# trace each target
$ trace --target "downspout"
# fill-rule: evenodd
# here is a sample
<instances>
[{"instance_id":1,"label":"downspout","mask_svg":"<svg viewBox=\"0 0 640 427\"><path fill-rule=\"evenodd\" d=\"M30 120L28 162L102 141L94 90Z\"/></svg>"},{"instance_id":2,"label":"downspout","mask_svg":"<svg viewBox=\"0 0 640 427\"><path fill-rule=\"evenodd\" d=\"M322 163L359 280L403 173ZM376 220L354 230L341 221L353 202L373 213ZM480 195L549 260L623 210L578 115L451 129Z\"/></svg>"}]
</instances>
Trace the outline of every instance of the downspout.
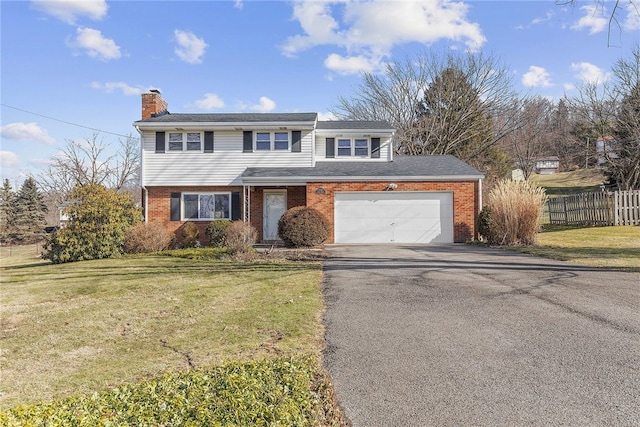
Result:
<instances>
[{"instance_id":1,"label":"downspout","mask_svg":"<svg viewBox=\"0 0 640 427\"><path fill-rule=\"evenodd\" d=\"M143 134L139 127L140 126L134 126L140 135L140 173L139 171L140 186L143 192L143 197L142 204L143 202L144 222L148 224L148 191L144 185L144 171L143 167L144 161L144 150L143 148L144 144L143 139Z\"/></svg>"}]
</instances>

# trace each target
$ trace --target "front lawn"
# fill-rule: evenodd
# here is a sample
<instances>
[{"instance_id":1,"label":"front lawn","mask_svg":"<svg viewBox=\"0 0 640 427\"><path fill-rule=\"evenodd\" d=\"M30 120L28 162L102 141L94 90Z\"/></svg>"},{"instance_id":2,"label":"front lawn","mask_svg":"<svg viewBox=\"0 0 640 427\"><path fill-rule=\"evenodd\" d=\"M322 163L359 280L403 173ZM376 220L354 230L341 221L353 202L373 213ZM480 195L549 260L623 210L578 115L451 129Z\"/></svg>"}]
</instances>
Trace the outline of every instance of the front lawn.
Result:
<instances>
[{"instance_id":1,"label":"front lawn","mask_svg":"<svg viewBox=\"0 0 640 427\"><path fill-rule=\"evenodd\" d=\"M594 227L580 228L574 227L545 225L543 232L538 235L536 246L518 248L523 252L554 259L569 261L584 265L599 267L620 268L632 271L640 271L640 226Z\"/></svg>"},{"instance_id":2,"label":"front lawn","mask_svg":"<svg viewBox=\"0 0 640 427\"><path fill-rule=\"evenodd\" d=\"M323 339L322 321L321 267L319 262L268 261L240 262L172 256L140 256L54 265L37 259L34 246L22 248L1 248L1 292L2 345L0 395L0 410L19 404L91 394L97 391L108 393L112 388L188 371L198 372L225 364L295 357L309 357L319 361Z\"/></svg>"}]
</instances>

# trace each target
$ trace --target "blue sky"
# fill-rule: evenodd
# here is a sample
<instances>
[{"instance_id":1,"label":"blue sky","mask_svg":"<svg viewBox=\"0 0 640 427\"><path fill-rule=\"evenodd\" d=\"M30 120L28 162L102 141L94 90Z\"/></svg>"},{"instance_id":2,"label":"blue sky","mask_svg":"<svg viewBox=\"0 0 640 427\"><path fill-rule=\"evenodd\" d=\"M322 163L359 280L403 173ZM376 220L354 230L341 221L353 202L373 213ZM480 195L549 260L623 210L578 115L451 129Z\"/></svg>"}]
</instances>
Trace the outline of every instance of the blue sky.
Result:
<instances>
[{"instance_id":1,"label":"blue sky","mask_svg":"<svg viewBox=\"0 0 640 427\"><path fill-rule=\"evenodd\" d=\"M378 72L387 61L403 60L428 48L440 52L473 50L496 56L511 72L516 91L559 99L564 94L571 96L582 80L604 81L616 59L629 58L631 49L640 42L640 20L637 13L629 13L627 1L623 0L616 16L622 28L614 27L608 35L608 17L614 2L582 1L572 6L559 6L553 1L451 1L447 0L343 1L106 1L102 0L14 1L1 0L0 5L1 32L0 141L1 176L17 187L29 173L37 177L68 140L90 139L95 129L103 131L99 136L108 144L116 145L120 134L138 136L130 123L140 118L140 93L152 88L160 89L172 112L319 112L325 118L340 96L349 97L360 80L361 71Z\"/></svg>"}]
</instances>

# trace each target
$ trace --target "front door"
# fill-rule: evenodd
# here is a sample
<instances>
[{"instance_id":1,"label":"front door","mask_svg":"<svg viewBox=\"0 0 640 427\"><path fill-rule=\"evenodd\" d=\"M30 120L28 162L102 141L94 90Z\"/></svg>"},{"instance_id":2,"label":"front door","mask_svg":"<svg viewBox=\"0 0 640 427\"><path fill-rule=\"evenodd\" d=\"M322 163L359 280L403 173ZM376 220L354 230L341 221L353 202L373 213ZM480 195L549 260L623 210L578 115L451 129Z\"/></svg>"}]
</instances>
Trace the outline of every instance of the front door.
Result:
<instances>
[{"instance_id":1,"label":"front door","mask_svg":"<svg viewBox=\"0 0 640 427\"><path fill-rule=\"evenodd\" d=\"M287 195L286 190L264 190L263 229L263 240L274 240L278 239L278 221L287 208Z\"/></svg>"}]
</instances>

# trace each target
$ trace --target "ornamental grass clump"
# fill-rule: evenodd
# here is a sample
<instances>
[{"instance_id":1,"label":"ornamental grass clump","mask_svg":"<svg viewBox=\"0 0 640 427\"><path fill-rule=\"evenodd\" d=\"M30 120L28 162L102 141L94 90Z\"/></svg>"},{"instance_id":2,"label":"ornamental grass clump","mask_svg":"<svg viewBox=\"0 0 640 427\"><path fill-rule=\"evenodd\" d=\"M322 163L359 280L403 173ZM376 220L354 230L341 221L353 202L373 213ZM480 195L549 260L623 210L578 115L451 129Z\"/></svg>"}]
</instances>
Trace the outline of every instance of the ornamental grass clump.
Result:
<instances>
[{"instance_id":1,"label":"ornamental grass clump","mask_svg":"<svg viewBox=\"0 0 640 427\"><path fill-rule=\"evenodd\" d=\"M237 220L239 221L234 221L225 229L224 236L224 241L228 251L231 254L239 254L251 252L257 241L257 230L247 223Z\"/></svg>"},{"instance_id":2,"label":"ornamental grass clump","mask_svg":"<svg viewBox=\"0 0 640 427\"><path fill-rule=\"evenodd\" d=\"M508 245L534 245L541 224L543 209L547 199L544 189L531 185L525 181L502 180L489 193L485 209L488 213L481 217L487 225L481 233L488 233L484 236L490 244Z\"/></svg>"}]
</instances>

